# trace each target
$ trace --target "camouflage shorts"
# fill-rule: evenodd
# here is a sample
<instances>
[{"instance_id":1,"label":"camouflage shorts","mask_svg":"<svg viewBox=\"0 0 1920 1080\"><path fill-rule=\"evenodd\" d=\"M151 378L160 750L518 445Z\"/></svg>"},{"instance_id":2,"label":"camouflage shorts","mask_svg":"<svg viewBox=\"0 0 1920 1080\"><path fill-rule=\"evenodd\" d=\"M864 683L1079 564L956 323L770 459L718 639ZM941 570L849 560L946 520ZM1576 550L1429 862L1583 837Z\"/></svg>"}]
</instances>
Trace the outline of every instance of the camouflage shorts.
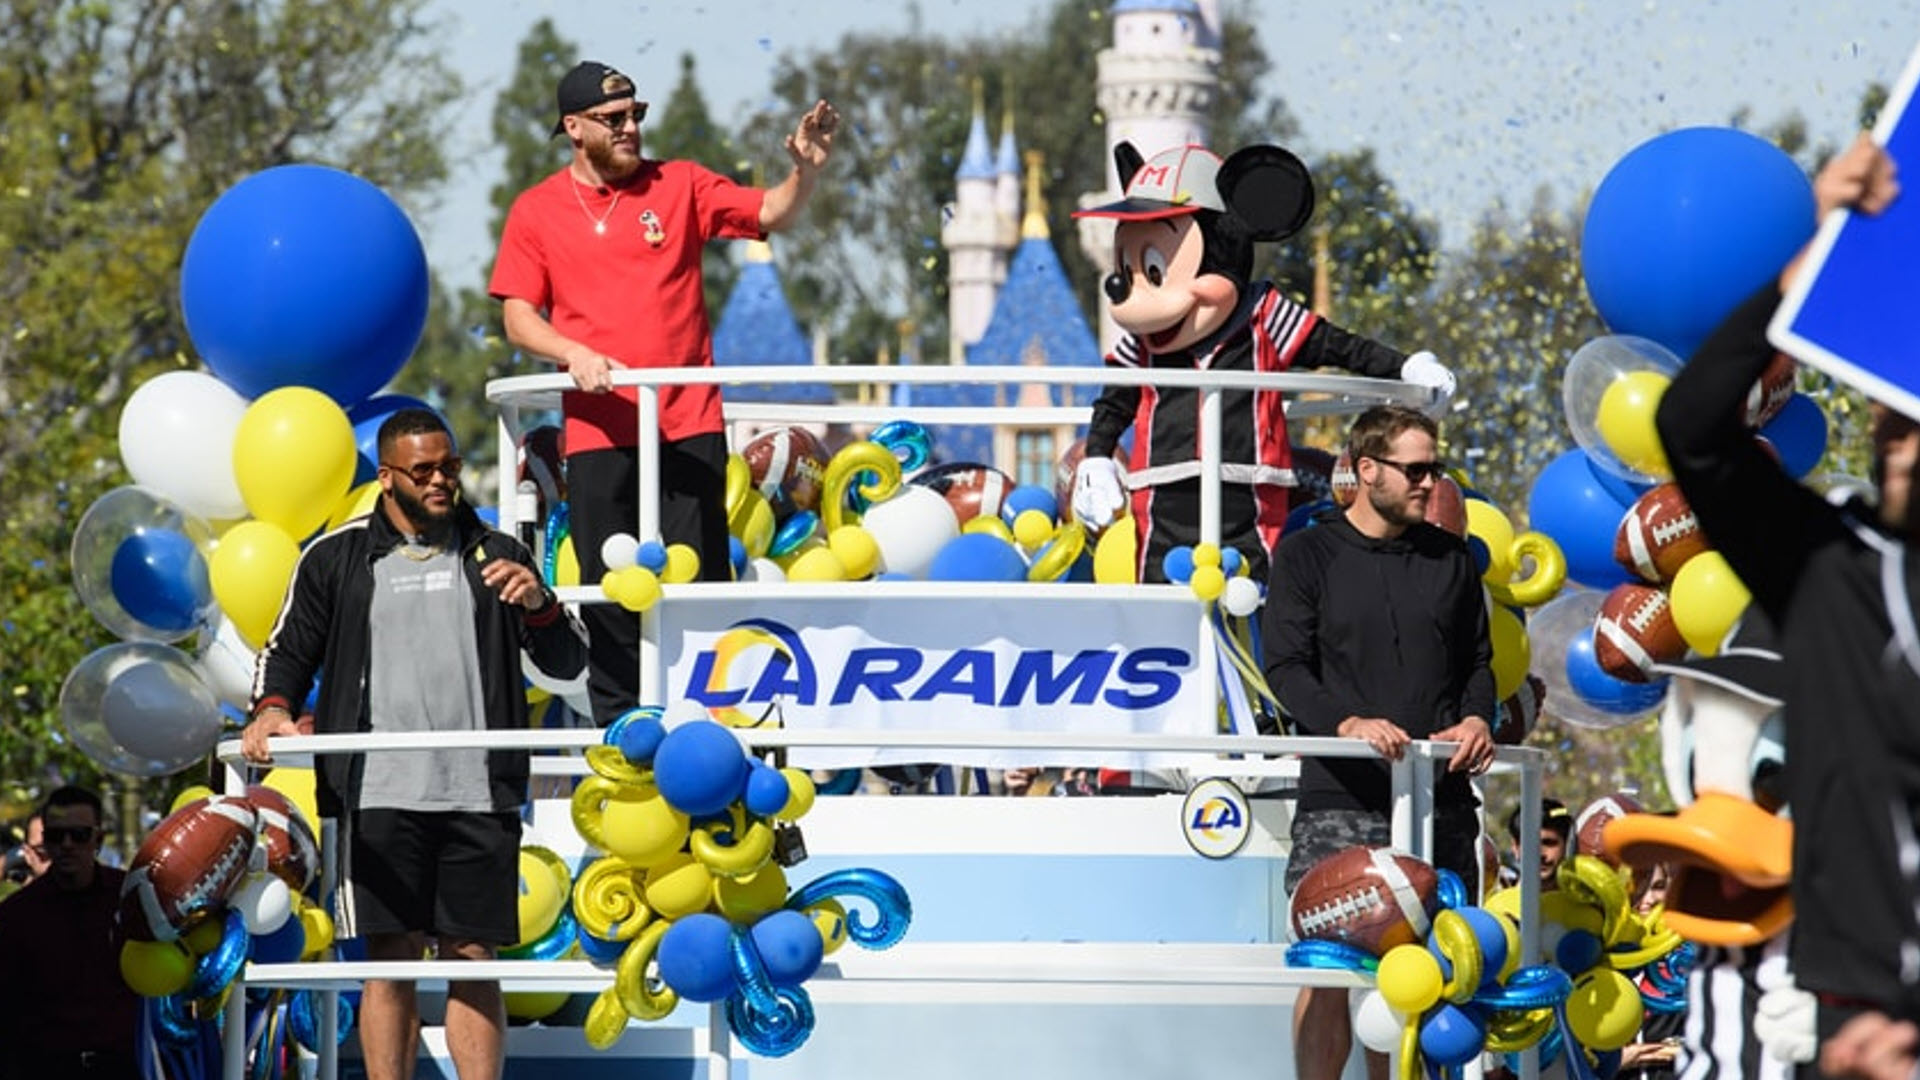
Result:
<instances>
[{"instance_id":1,"label":"camouflage shorts","mask_svg":"<svg viewBox=\"0 0 1920 1080\"><path fill-rule=\"evenodd\" d=\"M1284 885L1289 896L1315 864L1349 847L1359 845L1382 847L1390 845L1390 822L1387 814L1361 810L1327 809L1296 812L1291 825L1291 847ZM1476 810L1469 807L1443 807L1436 810L1434 830L1435 865L1449 869L1459 875L1471 895L1477 895L1479 822Z\"/></svg>"}]
</instances>

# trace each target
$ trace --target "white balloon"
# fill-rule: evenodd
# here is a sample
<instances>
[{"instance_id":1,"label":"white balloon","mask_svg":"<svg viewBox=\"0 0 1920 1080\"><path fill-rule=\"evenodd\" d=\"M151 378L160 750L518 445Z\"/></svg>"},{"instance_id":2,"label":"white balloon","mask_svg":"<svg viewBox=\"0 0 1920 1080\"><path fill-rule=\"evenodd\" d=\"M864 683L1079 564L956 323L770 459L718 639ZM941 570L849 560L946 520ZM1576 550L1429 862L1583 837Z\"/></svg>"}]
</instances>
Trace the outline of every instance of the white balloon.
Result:
<instances>
[{"instance_id":1,"label":"white balloon","mask_svg":"<svg viewBox=\"0 0 1920 1080\"><path fill-rule=\"evenodd\" d=\"M750 559L741 577L741 581L768 583L782 582L786 580L785 570L774 560L763 556Z\"/></svg>"},{"instance_id":2,"label":"white balloon","mask_svg":"<svg viewBox=\"0 0 1920 1080\"><path fill-rule=\"evenodd\" d=\"M1219 601L1222 607L1230 614L1237 617L1244 617L1250 615L1260 606L1262 599L1259 586L1253 579L1246 577L1234 577L1227 580L1224 591Z\"/></svg>"},{"instance_id":3,"label":"white balloon","mask_svg":"<svg viewBox=\"0 0 1920 1080\"><path fill-rule=\"evenodd\" d=\"M1406 1018L1391 1007L1377 990L1368 990L1359 995L1352 1019L1353 1035L1368 1049L1376 1052L1389 1053L1398 1051Z\"/></svg>"},{"instance_id":4,"label":"white balloon","mask_svg":"<svg viewBox=\"0 0 1920 1080\"><path fill-rule=\"evenodd\" d=\"M960 525L954 510L943 496L929 488L909 484L901 486L894 496L869 508L860 523L872 536L881 552L881 569L886 572L904 574L916 578L923 578L940 550L960 534Z\"/></svg>"},{"instance_id":5,"label":"white balloon","mask_svg":"<svg viewBox=\"0 0 1920 1080\"><path fill-rule=\"evenodd\" d=\"M204 645L196 660L198 670L203 680L221 702L245 710L250 702L253 676L257 654L244 640L233 623L222 616L217 618L217 628L210 634L203 632Z\"/></svg>"},{"instance_id":6,"label":"white balloon","mask_svg":"<svg viewBox=\"0 0 1920 1080\"><path fill-rule=\"evenodd\" d=\"M616 533L607 537L603 542L600 552L603 565L609 571L619 570L636 565L639 542L632 534Z\"/></svg>"},{"instance_id":7,"label":"white balloon","mask_svg":"<svg viewBox=\"0 0 1920 1080\"><path fill-rule=\"evenodd\" d=\"M255 935L269 934L279 929L292 916L292 899L289 887L278 876L265 872L256 871L247 875L235 889L229 901L230 908L238 912L249 933Z\"/></svg>"},{"instance_id":8,"label":"white balloon","mask_svg":"<svg viewBox=\"0 0 1920 1080\"><path fill-rule=\"evenodd\" d=\"M130 395L119 419L118 436L121 458L136 483L160 493L190 512L208 519L235 519L248 516L232 466L232 449L239 424L249 402L214 376L199 371L173 371L148 379Z\"/></svg>"}]
</instances>

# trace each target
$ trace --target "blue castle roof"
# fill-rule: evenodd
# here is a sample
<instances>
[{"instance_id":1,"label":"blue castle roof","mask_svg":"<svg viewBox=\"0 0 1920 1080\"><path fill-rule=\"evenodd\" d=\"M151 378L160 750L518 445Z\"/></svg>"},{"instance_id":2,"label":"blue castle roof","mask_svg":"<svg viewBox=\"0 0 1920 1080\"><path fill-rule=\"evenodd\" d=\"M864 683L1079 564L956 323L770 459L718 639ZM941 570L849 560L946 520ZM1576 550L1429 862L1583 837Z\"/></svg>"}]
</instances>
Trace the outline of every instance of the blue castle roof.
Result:
<instances>
[{"instance_id":1,"label":"blue castle roof","mask_svg":"<svg viewBox=\"0 0 1920 1080\"><path fill-rule=\"evenodd\" d=\"M1199 17L1201 10L1197 0L1117 0L1110 8L1110 13L1115 15L1134 12L1162 12Z\"/></svg>"},{"instance_id":2,"label":"blue castle roof","mask_svg":"<svg viewBox=\"0 0 1920 1080\"><path fill-rule=\"evenodd\" d=\"M976 107L970 125L968 139L956 176L959 180L982 179L994 179L998 174L994 153L990 141L985 120L980 110Z\"/></svg>"},{"instance_id":3,"label":"blue castle roof","mask_svg":"<svg viewBox=\"0 0 1920 1080\"><path fill-rule=\"evenodd\" d=\"M716 366L765 365L812 366L812 345L791 311L770 258L750 255L723 309L712 338ZM780 385L759 383L730 385L724 390L728 400L758 403L826 404L834 400L833 388L823 383Z\"/></svg>"}]
</instances>

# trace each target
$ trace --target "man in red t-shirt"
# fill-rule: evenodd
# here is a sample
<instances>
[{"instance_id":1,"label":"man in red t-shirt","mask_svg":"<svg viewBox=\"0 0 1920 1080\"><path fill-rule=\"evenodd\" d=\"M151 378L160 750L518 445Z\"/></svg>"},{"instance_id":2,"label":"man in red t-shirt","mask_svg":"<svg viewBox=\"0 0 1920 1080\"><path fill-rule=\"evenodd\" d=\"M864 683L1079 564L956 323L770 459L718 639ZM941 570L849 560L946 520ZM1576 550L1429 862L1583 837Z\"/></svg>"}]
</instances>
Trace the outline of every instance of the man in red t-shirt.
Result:
<instances>
[{"instance_id":1,"label":"man in red t-shirt","mask_svg":"<svg viewBox=\"0 0 1920 1080\"><path fill-rule=\"evenodd\" d=\"M518 350L566 369L576 388L563 396L571 527L583 582L597 582L605 570L600 548L609 535L637 532L637 391L611 386L610 371L626 368L712 366L711 335L702 287L701 254L704 243L715 238L763 238L796 222L830 156L839 114L824 100L807 112L785 144L794 168L782 182L768 189L744 187L691 162L643 160L639 127L647 110L627 76L603 64L582 61L558 85L556 134L566 133L575 151L569 165L519 195L508 213L489 292L502 301L506 337ZM726 453L718 386L663 387L659 392L660 422L659 466L661 539L695 546L704 580L731 580L724 498ZM589 689L596 721L605 724L637 702L637 626L630 613L596 603L583 610L591 640Z\"/></svg>"}]
</instances>

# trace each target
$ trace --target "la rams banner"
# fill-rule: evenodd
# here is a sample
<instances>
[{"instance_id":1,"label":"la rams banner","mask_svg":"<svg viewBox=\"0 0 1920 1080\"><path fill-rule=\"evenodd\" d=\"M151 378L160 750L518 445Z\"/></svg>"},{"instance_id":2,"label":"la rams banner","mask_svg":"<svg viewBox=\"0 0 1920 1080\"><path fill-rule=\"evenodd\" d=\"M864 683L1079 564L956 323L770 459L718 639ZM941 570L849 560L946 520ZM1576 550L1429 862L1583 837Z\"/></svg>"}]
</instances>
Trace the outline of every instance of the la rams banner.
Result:
<instances>
[{"instance_id":1,"label":"la rams banner","mask_svg":"<svg viewBox=\"0 0 1920 1080\"><path fill-rule=\"evenodd\" d=\"M1109 597L1070 598L1054 595L1043 605L985 597L943 597L926 603L876 602L869 597L782 599L663 605L661 634L668 700L695 704L729 723L780 723L790 729L969 732L1025 731L1204 735L1216 733L1212 669L1199 666L1200 619L1193 603L1116 603ZM818 769L928 761L927 749L795 749L789 759L796 765ZM993 767L1062 763L1061 751L938 750L942 762ZM1118 768L1148 768L1165 755L1075 751L1071 763Z\"/></svg>"}]
</instances>

